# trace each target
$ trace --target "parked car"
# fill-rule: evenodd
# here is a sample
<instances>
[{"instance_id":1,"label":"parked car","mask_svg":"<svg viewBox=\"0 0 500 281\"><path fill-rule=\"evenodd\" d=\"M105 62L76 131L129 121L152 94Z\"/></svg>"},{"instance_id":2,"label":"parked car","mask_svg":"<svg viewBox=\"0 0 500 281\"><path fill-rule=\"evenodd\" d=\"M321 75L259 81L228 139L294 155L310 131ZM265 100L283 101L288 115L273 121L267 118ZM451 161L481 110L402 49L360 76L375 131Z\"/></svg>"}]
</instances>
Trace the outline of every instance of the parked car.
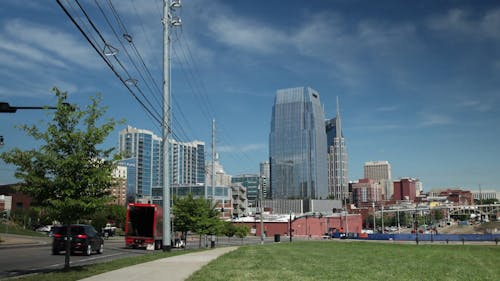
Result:
<instances>
[{"instance_id":1,"label":"parked car","mask_svg":"<svg viewBox=\"0 0 500 281\"><path fill-rule=\"evenodd\" d=\"M52 225L48 225L44 226L41 226L37 228L36 229L37 232L44 232L48 234L49 233L52 231Z\"/></svg>"},{"instance_id":2,"label":"parked car","mask_svg":"<svg viewBox=\"0 0 500 281\"><path fill-rule=\"evenodd\" d=\"M104 241L101 235L91 225L79 224L70 225L71 241L70 249L71 253L80 252L88 256L93 252L100 254L102 254L104 250ZM52 253L57 256L60 252L65 251L65 238L67 231L67 226L54 226L52 230L53 232L53 236Z\"/></svg>"}]
</instances>

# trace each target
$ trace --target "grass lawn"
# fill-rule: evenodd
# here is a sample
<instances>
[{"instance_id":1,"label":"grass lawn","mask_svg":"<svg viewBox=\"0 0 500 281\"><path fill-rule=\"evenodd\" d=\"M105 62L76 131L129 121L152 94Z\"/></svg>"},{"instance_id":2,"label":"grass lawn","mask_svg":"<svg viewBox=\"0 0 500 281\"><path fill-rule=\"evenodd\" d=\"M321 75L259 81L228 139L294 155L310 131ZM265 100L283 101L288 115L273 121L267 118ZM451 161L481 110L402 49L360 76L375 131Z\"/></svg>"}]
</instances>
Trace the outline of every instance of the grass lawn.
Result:
<instances>
[{"instance_id":1,"label":"grass lawn","mask_svg":"<svg viewBox=\"0 0 500 281\"><path fill-rule=\"evenodd\" d=\"M189 278L188 281L243 280L280 280L284 281L295 280L418 280L500 280L500 246L468 245L421 245L357 242L308 241L304 242L283 243L270 245L244 246L212 262Z\"/></svg>"},{"instance_id":2,"label":"grass lawn","mask_svg":"<svg viewBox=\"0 0 500 281\"><path fill-rule=\"evenodd\" d=\"M7 226L6 224L0 223L0 236L5 233L12 234L34 236L46 237L48 235L44 233L40 233L32 230L24 229L23 228L16 225L11 225Z\"/></svg>"}]
</instances>

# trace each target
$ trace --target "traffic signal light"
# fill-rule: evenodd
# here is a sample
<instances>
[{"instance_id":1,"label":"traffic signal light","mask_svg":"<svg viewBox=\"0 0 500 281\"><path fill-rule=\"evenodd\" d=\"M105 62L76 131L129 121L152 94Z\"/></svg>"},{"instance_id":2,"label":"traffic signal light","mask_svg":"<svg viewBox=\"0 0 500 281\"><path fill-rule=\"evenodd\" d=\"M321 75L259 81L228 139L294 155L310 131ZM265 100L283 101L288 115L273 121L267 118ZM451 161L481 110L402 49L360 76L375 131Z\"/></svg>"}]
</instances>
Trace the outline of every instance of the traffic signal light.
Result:
<instances>
[{"instance_id":1,"label":"traffic signal light","mask_svg":"<svg viewBox=\"0 0 500 281\"><path fill-rule=\"evenodd\" d=\"M0 145L4 145L4 137L2 136L0 136Z\"/></svg>"}]
</instances>

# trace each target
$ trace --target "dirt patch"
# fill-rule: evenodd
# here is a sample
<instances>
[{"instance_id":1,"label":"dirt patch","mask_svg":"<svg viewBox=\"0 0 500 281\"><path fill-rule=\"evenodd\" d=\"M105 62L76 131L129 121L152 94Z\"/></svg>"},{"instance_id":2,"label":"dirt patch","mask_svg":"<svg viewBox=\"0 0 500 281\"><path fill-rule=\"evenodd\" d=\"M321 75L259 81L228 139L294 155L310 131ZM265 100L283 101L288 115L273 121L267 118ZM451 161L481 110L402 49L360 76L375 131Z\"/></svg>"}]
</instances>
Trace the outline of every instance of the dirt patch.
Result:
<instances>
[{"instance_id":1,"label":"dirt patch","mask_svg":"<svg viewBox=\"0 0 500 281\"><path fill-rule=\"evenodd\" d=\"M474 225L457 225L447 226L441 229L440 228L440 233L445 234L487 234L494 233L492 234L499 233L500 231L500 222L489 222L487 223L480 224Z\"/></svg>"}]
</instances>

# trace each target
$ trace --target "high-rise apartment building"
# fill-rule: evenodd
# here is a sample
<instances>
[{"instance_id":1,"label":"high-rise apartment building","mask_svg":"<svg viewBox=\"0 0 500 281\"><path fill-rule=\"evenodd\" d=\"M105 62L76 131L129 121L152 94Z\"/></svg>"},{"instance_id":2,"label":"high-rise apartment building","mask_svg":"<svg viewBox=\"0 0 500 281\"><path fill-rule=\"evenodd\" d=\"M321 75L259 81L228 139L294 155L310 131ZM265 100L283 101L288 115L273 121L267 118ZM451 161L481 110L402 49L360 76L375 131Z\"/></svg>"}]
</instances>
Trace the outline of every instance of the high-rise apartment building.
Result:
<instances>
[{"instance_id":1,"label":"high-rise apartment building","mask_svg":"<svg viewBox=\"0 0 500 281\"><path fill-rule=\"evenodd\" d=\"M150 131L127 126L127 128L119 132L119 151L123 154L125 158L135 158L135 180L134 190L126 190L131 193L127 195L127 201L146 202L152 202L153 189L162 189L163 185L162 159L161 138L157 136Z\"/></svg>"},{"instance_id":2,"label":"high-rise apartment building","mask_svg":"<svg viewBox=\"0 0 500 281\"><path fill-rule=\"evenodd\" d=\"M330 198L339 200L343 200L349 198L348 189L348 180L347 151L344 137L341 124L340 112L338 98L337 100L337 113L335 118L326 121L325 127L326 127L327 142L328 148L328 182Z\"/></svg>"},{"instance_id":3,"label":"high-rise apartment building","mask_svg":"<svg viewBox=\"0 0 500 281\"><path fill-rule=\"evenodd\" d=\"M200 141L186 142L181 142L173 140L170 140L170 150L171 184L186 185L197 185L205 183L205 143Z\"/></svg>"},{"instance_id":4,"label":"high-rise apartment building","mask_svg":"<svg viewBox=\"0 0 500 281\"><path fill-rule=\"evenodd\" d=\"M390 200L393 195L394 190L393 185L391 173L391 167L388 161L371 161L365 163L364 168L364 178L371 179L379 181L382 188L382 194L384 200Z\"/></svg>"},{"instance_id":5,"label":"high-rise apartment building","mask_svg":"<svg viewBox=\"0 0 500 281\"><path fill-rule=\"evenodd\" d=\"M162 139L151 132L147 130L139 129L129 126L120 132L119 143L120 152L128 159L129 172L133 168L134 178L127 177L127 201L132 202L149 202L157 204L162 204L163 189L163 152L161 144ZM187 142L179 142L171 139L169 142L169 167L170 183L173 188L189 187L200 185L204 185L205 179L205 158L204 143L199 141ZM134 185L131 181L135 181Z\"/></svg>"},{"instance_id":6,"label":"high-rise apartment building","mask_svg":"<svg viewBox=\"0 0 500 281\"><path fill-rule=\"evenodd\" d=\"M320 97L318 92L308 87L281 89L277 91L272 113L269 152L270 157L271 185L271 198L276 199L326 199L328 195L327 147L323 108L320 102Z\"/></svg>"}]
</instances>

